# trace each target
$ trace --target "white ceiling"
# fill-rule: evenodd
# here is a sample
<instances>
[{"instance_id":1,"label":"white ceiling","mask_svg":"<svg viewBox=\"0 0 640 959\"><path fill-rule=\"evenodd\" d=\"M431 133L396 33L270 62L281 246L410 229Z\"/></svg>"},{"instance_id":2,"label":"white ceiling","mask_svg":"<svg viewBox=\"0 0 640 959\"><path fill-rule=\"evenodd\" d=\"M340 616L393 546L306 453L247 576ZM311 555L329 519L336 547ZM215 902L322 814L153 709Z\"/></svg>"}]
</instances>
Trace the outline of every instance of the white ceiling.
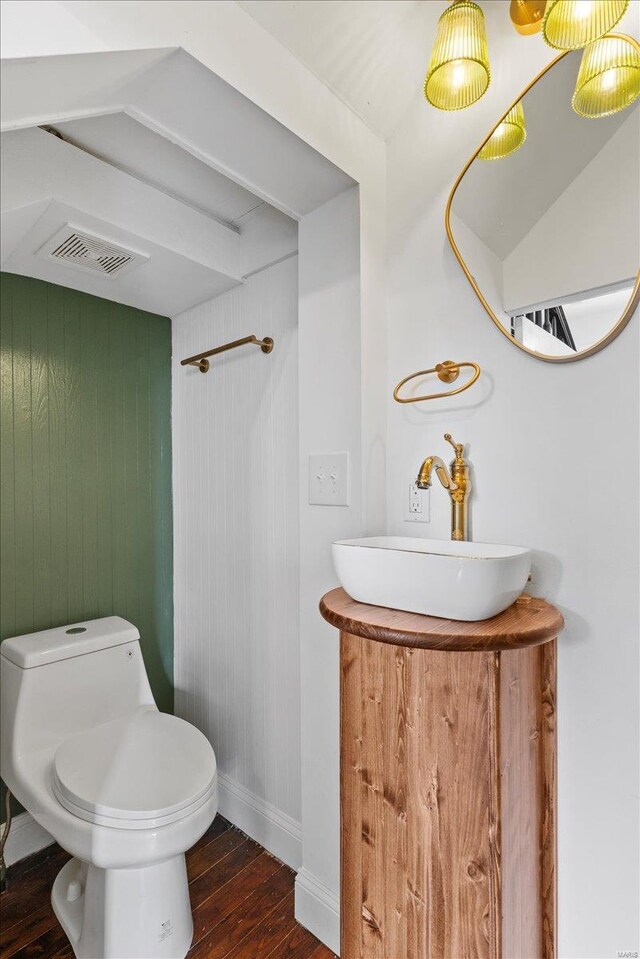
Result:
<instances>
[{"instance_id":1,"label":"white ceiling","mask_svg":"<svg viewBox=\"0 0 640 959\"><path fill-rule=\"evenodd\" d=\"M50 281L163 315L176 315L241 283L249 275L297 251L297 220L354 184L350 178L287 129L182 50L150 50L6 61L2 62L2 269ZM67 224L143 255L144 262L129 272L112 277L81 271L71 264L38 255L39 248Z\"/></svg>"},{"instance_id":2,"label":"white ceiling","mask_svg":"<svg viewBox=\"0 0 640 959\"><path fill-rule=\"evenodd\" d=\"M174 315L191 305L210 299L242 282L236 272L239 237L234 231L227 240L225 228L138 181L36 128L2 134L2 270L56 283L162 315ZM40 248L67 224L149 258L127 274L113 277L85 273L70 264L38 255Z\"/></svg>"},{"instance_id":3,"label":"white ceiling","mask_svg":"<svg viewBox=\"0 0 640 959\"><path fill-rule=\"evenodd\" d=\"M391 136L411 103L421 93L437 21L448 4L439 0L235 0L239 5L311 70L375 132L385 140Z\"/></svg>"},{"instance_id":4,"label":"white ceiling","mask_svg":"<svg viewBox=\"0 0 640 959\"><path fill-rule=\"evenodd\" d=\"M392 136L412 104L422 100L424 80L439 18L452 0L236 0L237 4L268 32L286 47L363 120L365 124L385 141ZM486 17L489 52L497 68L496 55L502 38L515 35L509 16L509 0L479 0ZM638 5L632 4L617 30L637 34L638 26ZM534 45L549 50L540 36L521 39L523 55ZM425 104L425 123L429 122L430 110Z\"/></svg>"},{"instance_id":5,"label":"white ceiling","mask_svg":"<svg viewBox=\"0 0 640 959\"><path fill-rule=\"evenodd\" d=\"M123 112L67 121L56 124L55 129L68 141L96 157L176 198L224 224L236 227L241 218L264 203L252 193L164 137L145 126Z\"/></svg>"},{"instance_id":6,"label":"white ceiling","mask_svg":"<svg viewBox=\"0 0 640 959\"><path fill-rule=\"evenodd\" d=\"M510 253L625 122L639 124L638 102L633 108L595 121L582 118L572 110L571 101L582 52L568 54L543 76L522 100L528 137L521 148L510 156L494 161L475 160L463 178L454 198L452 211L502 260Z\"/></svg>"}]
</instances>

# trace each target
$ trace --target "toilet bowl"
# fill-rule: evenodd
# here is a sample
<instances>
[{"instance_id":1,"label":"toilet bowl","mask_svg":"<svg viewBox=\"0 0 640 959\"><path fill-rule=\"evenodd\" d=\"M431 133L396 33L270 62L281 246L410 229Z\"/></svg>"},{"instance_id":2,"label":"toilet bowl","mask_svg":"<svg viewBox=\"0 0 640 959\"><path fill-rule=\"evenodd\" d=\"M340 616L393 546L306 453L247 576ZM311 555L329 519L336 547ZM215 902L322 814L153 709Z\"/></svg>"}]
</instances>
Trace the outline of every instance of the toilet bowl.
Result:
<instances>
[{"instance_id":1,"label":"toilet bowl","mask_svg":"<svg viewBox=\"0 0 640 959\"><path fill-rule=\"evenodd\" d=\"M5 640L0 648L2 715L0 774L15 797L72 857L55 879L52 891L53 908L79 959L184 959L191 942L193 931L184 853L204 834L217 812L217 775L214 751L201 733L185 721L158 711L151 693L135 627L119 617L110 617Z\"/></svg>"}]
</instances>

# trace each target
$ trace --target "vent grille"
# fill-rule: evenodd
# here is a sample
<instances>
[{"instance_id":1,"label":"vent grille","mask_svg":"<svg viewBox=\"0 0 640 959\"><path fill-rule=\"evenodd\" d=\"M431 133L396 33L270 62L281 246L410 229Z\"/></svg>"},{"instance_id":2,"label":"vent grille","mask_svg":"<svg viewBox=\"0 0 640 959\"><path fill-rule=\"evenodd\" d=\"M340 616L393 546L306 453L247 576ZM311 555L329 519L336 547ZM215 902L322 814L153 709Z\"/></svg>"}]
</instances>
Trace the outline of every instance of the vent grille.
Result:
<instances>
[{"instance_id":1,"label":"vent grille","mask_svg":"<svg viewBox=\"0 0 640 959\"><path fill-rule=\"evenodd\" d=\"M148 257L115 245L100 237L77 229L68 224L65 228L57 232L39 251L41 255L91 273L109 277L119 276L145 261Z\"/></svg>"}]
</instances>

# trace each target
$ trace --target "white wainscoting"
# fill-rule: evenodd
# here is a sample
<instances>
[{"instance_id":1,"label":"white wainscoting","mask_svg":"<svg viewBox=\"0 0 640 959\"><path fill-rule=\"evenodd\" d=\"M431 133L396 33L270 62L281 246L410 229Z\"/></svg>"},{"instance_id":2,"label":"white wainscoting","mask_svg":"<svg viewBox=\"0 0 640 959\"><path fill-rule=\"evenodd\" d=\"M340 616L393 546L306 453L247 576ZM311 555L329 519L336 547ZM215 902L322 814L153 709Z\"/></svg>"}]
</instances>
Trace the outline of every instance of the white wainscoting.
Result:
<instances>
[{"instance_id":1,"label":"white wainscoting","mask_svg":"<svg viewBox=\"0 0 640 959\"><path fill-rule=\"evenodd\" d=\"M176 713L200 728L214 745L220 774L220 811L277 856L296 868L300 863L300 750L299 581L297 260L295 256L250 277L244 285L173 318L173 443L175 658ZM268 356L252 345L212 358L209 374L180 366L180 359L252 333L274 337L274 350Z\"/></svg>"}]
</instances>

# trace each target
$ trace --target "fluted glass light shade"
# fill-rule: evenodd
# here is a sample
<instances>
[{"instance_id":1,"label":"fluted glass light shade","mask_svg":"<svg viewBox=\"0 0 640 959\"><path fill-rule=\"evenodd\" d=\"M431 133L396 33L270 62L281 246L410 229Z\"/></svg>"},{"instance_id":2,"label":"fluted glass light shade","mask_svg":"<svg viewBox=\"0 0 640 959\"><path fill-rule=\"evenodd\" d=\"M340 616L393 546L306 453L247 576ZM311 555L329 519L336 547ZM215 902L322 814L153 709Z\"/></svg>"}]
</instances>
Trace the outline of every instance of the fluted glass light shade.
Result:
<instances>
[{"instance_id":1,"label":"fluted glass light shade","mask_svg":"<svg viewBox=\"0 0 640 959\"><path fill-rule=\"evenodd\" d=\"M487 142L478 154L478 158L484 160L493 160L503 158L514 152L522 146L526 138L526 130L524 114L522 103L518 102L508 113L504 119L496 128Z\"/></svg>"},{"instance_id":2,"label":"fluted glass light shade","mask_svg":"<svg viewBox=\"0 0 640 959\"><path fill-rule=\"evenodd\" d=\"M588 118L604 117L624 109L632 104L640 94L640 46L630 38L622 36L613 36L602 38L587 46L583 54L572 102L573 110L581 116Z\"/></svg>"},{"instance_id":3,"label":"fluted glass light shade","mask_svg":"<svg viewBox=\"0 0 640 959\"><path fill-rule=\"evenodd\" d=\"M425 98L438 109L450 111L462 109L471 105L483 95L490 83L490 74L484 16L480 7L471 0L457 0L440 17L435 41L424 86Z\"/></svg>"},{"instance_id":4,"label":"fluted glass light shade","mask_svg":"<svg viewBox=\"0 0 640 959\"><path fill-rule=\"evenodd\" d=\"M563 50L578 49L583 47L608 33L620 20L628 7L630 0L548 0L543 20L542 31L545 41L552 47Z\"/></svg>"}]
</instances>

